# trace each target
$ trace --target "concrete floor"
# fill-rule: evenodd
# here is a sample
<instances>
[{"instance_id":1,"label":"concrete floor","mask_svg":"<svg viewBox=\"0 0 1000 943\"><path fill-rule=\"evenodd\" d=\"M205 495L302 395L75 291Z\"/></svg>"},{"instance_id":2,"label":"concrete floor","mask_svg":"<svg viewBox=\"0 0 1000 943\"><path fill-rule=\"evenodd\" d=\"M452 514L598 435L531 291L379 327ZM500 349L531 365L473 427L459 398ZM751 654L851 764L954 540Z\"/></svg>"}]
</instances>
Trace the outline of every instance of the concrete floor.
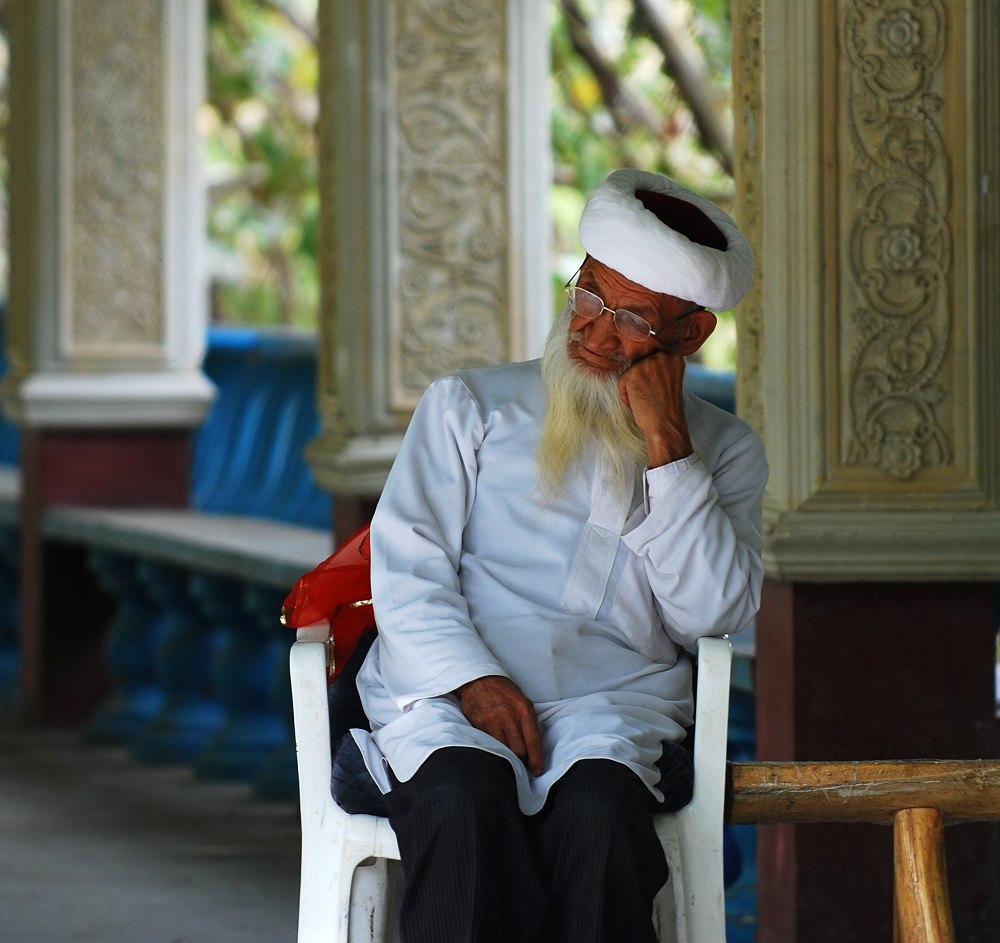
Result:
<instances>
[{"instance_id":1,"label":"concrete floor","mask_svg":"<svg viewBox=\"0 0 1000 943\"><path fill-rule=\"evenodd\" d=\"M130 759L124 750L89 746L75 732L25 729L0 715L0 943L295 943L300 831L296 804L255 801L246 785L212 783L196 779L187 767L146 767ZM737 829L745 866L742 876L726 897L729 943L754 943L756 899L753 829Z\"/></svg>"},{"instance_id":2,"label":"concrete floor","mask_svg":"<svg viewBox=\"0 0 1000 943\"><path fill-rule=\"evenodd\" d=\"M25 729L0 718L0 942L9 943L293 943L296 933L299 839L298 809L292 803L266 803L253 799L247 786L197 781L189 769L140 766L121 750L85 746L76 732Z\"/></svg>"}]
</instances>

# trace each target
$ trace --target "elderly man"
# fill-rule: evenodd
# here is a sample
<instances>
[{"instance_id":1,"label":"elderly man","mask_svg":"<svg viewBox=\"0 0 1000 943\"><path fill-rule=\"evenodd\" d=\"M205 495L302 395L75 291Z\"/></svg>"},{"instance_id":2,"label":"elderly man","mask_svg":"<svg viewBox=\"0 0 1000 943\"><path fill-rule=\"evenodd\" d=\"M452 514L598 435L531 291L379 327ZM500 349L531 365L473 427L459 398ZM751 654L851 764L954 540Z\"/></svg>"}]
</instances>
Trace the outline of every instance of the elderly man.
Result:
<instances>
[{"instance_id":1,"label":"elderly man","mask_svg":"<svg viewBox=\"0 0 1000 943\"><path fill-rule=\"evenodd\" d=\"M652 941L652 899L668 877L650 815L683 805L691 795L691 755L680 746L692 716L691 662L683 650L701 636L736 632L753 621L762 580L760 516L767 467L760 439L742 421L683 391L684 358L698 350L717 324L710 310L734 306L753 279L752 250L730 218L715 205L661 175L625 169L612 174L592 196L581 219L580 238L587 253L540 361L462 371L433 383L418 405L372 522L372 583L379 634L359 674L358 685L373 734L358 734L371 772L383 785L407 880L401 920L405 943L455 941Z\"/></svg>"}]
</instances>

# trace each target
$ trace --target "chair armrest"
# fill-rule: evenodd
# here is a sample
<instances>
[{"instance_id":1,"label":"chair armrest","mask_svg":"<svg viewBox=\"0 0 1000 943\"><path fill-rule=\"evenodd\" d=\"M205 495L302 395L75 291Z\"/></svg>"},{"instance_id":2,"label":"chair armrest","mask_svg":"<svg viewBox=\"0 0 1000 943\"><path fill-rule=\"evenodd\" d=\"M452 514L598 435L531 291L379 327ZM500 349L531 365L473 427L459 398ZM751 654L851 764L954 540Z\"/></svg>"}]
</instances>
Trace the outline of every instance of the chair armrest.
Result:
<instances>
[{"instance_id":1,"label":"chair armrest","mask_svg":"<svg viewBox=\"0 0 1000 943\"><path fill-rule=\"evenodd\" d=\"M321 815L330 794L331 765L330 726L327 692L327 650L325 641L311 640L299 640L292 644L290 651L290 672L299 783L300 805L303 818L312 815Z\"/></svg>"},{"instance_id":2,"label":"chair armrest","mask_svg":"<svg viewBox=\"0 0 1000 943\"><path fill-rule=\"evenodd\" d=\"M697 646L698 669L695 702L694 787L692 800L674 815L657 816L657 831L663 843L671 873L668 896L671 907L661 897L657 912L661 928L677 920L679 924L677 939L695 943L716 943L726 939L723 852L724 809L729 690L732 650L727 638L701 638Z\"/></svg>"},{"instance_id":3,"label":"chair armrest","mask_svg":"<svg viewBox=\"0 0 1000 943\"><path fill-rule=\"evenodd\" d=\"M705 637L698 640L697 649L698 669L695 702L694 796L691 802L703 810L711 809L721 825L724 804L730 686L732 659L732 648L728 638Z\"/></svg>"},{"instance_id":4,"label":"chair armrest","mask_svg":"<svg viewBox=\"0 0 1000 943\"><path fill-rule=\"evenodd\" d=\"M296 629L296 640L302 642L327 642L330 636L330 623L326 620L301 627Z\"/></svg>"}]
</instances>

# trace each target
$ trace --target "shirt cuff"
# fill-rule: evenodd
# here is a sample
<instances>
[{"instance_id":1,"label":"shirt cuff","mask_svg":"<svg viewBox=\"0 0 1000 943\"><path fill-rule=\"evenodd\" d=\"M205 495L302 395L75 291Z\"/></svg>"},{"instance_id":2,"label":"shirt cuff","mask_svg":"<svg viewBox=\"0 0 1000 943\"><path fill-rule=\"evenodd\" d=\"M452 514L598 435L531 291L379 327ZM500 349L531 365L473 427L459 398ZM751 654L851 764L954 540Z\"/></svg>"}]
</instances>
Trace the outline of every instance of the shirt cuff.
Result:
<instances>
[{"instance_id":1,"label":"shirt cuff","mask_svg":"<svg viewBox=\"0 0 1000 943\"><path fill-rule=\"evenodd\" d=\"M644 473L643 480L643 492L644 510L648 516L651 505L668 493L673 483L690 468L701 461L695 453L688 456L655 468L647 468Z\"/></svg>"}]
</instances>

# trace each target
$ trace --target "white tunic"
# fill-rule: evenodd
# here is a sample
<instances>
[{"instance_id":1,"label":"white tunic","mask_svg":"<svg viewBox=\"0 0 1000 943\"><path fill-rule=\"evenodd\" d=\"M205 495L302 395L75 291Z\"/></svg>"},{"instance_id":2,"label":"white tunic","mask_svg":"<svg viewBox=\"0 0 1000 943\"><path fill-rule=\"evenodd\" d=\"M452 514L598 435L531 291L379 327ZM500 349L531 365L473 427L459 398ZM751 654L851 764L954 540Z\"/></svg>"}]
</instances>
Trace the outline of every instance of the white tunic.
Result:
<instances>
[{"instance_id":1,"label":"white tunic","mask_svg":"<svg viewBox=\"0 0 1000 943\"><path fill-rule=\"evenodd\" d=\"M562 498L546 501L539 489L536 450L548 398L537 361L460 372L432 383L419 403L372 521L372 588L379 636L359 674L358 686L374 731L370 739L355 731L375 778L388 787L378 763L384 756L398 780L408 780L433 750L465 744L508 758L515 771L521 810L529 815L541 809L550 786L577 760L608 757L632 768L658 799L656 763L664 741L680 740L692 718L691 662L683 650L702 636L735 632L751 623L758 606L762 577L760 515L767 470L761 440L744 422L699 399L685 396L685 410L695 455L639 475L630 500L611 484L608 470L593 456L576 462ZM504 744L469 724L451 691L485 674L511 678L536 706L546 764L536 778Z\"/></svg>"}]
</instances>

